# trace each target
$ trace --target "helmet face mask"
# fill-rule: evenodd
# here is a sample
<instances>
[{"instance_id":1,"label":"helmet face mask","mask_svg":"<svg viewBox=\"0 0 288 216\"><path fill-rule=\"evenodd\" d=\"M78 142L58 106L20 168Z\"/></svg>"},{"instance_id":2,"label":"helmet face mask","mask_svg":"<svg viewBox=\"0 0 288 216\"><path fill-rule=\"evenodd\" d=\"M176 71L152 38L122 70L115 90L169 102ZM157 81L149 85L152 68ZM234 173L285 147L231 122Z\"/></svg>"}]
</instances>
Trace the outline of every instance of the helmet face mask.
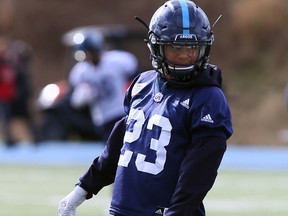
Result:
<instances>
[{"instance_id":1,"label":"helmet face mask","mask_svg":"<svg viewBox=\"0 0 288 216\"><path fill-rule=\"evenodd\" d=\"M185 46L170 44L166 44L160 47L163 48L162 54L161 54L164 58L166 63L171 66L173 65L176 67L188 67L193 64L197 62L201 59L200 52L200 50L204 47L196 46L191 46L183 45Z\"/></svg>"},{"instance_id":2,"label":"helmet face mask","mask_svg":"<svg viewBox=\"0 0 288 216\"><path fill-rule=\"evenodd\" d=\"M204 65L208 62L209 58L210 48L214 39L213 34L211 30L209 21L205 13L191 1L187 0L171 0L162 5L154 14L150 22L147 44L151 54L152 66L170 83L178 85L191 85L196 77L203 69ZM175 51L174 59L168 56L167 55L167 47L172 47L179 52ZM181 61L176 59L180 59L182 58L187 59ZM197 50L197 56L192 56L195 55ZM191 59L189 61L189 55Z\"/></svg>"}]
</instances>

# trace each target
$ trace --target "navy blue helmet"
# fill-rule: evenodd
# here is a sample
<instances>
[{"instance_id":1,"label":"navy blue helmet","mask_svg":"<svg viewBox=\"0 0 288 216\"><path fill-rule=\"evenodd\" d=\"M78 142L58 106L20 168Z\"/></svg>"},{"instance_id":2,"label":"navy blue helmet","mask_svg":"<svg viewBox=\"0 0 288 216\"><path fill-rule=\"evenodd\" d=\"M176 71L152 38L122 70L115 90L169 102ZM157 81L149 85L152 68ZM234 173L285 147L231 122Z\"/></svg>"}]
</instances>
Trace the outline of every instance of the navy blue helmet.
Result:
<instances>
[{"instance_id":1,"label":"navy blue helmet","mask_svg":"<svg viewBox=\"0 0 288 216\"><path fill-rule=\"evenodd\" d=\"M83 40L80 44L76 45L76 49L79 50L81 50L85 52L91 52L97 54L101 52L99 51L102 51L104 44L104 38L102 34L97 32L93 32L89 33L83 34L84 39Z\"/></svg>"},{"instance_id":2,"label":"navy blue helmet","mask_svg":"<svg viewBox=\"0 0 288 216\"><path fill-rule=\"evenodd\" d=\"M204 11L193 2L188 0L172 0L165 3L153 14L149 26L147 45L150 51L151 55L152 66L170 83L184 86L191 85L196 77L203 69L209 58L210 48L213 42L214 38L209 21ZM188 65L180 65L169 62L165 56L164 45L170 45L175 46L179 46L198 47L199 53L195 63Z\"/></svg>"}]
</instances>

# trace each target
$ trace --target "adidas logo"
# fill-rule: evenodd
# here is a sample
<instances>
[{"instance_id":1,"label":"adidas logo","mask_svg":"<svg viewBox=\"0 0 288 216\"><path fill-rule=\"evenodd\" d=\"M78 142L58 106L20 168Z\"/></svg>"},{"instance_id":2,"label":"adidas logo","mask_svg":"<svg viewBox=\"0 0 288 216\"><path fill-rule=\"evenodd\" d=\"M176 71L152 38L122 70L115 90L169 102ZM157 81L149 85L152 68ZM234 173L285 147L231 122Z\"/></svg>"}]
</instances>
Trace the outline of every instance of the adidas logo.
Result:
<instances>
[{"instance_id":1,"label":"adidas logo","mask_svg":"<svg viewBox=\"0 0 288 216\"><path fill-rule=\"evenodd\" d=\"M201 121L212 123L214 123L213 119L211 118L210 114L209 114L205 115L205 116L201 118Z\"/></svg>"},{"instance_id":2,"label":"adidas logo","mask_svg":"<svg viewBox=\"0 0 288 216\"><path fill-rule=\"evenodd\" d=\"M156 215L162 216L163 214L162 210L161 209L157 209L159 210L156 210L155 215L158 216Z\"/></svg>"},{"instance_id":3,"label":"adidas logo","mask_svg":"<svg viewBox=\"0 0 288 216\"><path fill-rule=\"evenodd\" d=\"M189 107L190 99L187 99L179 103L181 104L181 105L188 109L189 109Z\"/></svg>"}]
</instances>

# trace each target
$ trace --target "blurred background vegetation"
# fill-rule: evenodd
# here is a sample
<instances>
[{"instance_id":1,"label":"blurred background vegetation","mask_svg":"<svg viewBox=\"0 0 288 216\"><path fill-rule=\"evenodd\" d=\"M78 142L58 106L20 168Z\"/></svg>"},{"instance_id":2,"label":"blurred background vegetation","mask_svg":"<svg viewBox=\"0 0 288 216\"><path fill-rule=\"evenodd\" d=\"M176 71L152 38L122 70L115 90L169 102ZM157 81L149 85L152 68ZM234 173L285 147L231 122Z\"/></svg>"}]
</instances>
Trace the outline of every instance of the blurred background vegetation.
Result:
<instances>
[{"instance_id":1,"label":"blurred background vegetation","mask_svg":"<svg viewBox=\"0 0 288 216\"><path fill-rule=\"evenodd\" d=\"M214 28L215 40L210 62L219 65L223 70L224 88L232 110L235 133L228 142L235 144L268 145L287 145L287 140L282 136L288 126L288 116L284 93L287 81L288 61L288 30L287 26L288 14L288 0L220 0L216 1L204 0L194 0L198 5L206 12L212 25L219 15L223 15ZM148 22L156 8L163 4L163 0L145 1L125 0L117 1L95 0L0 0L0 35L4 35L13 40L22 40L30 44L33 51L33 60L31 65L32 81L35 98L44 85L67 78L70 67L69 52L62 42L62 35L71 29L82 26L96 25L123 25L135 32L143 33L143 37L139 37L134 40L128 37L120 44L121 48L132 52L139 58L141 70L145 70L151 68L149 60L149 53L143 40L145 36L145 28L133 18L135 15ZM31 106L37 116L37 108L32 100Z\"/></svg>"}]
</instances>

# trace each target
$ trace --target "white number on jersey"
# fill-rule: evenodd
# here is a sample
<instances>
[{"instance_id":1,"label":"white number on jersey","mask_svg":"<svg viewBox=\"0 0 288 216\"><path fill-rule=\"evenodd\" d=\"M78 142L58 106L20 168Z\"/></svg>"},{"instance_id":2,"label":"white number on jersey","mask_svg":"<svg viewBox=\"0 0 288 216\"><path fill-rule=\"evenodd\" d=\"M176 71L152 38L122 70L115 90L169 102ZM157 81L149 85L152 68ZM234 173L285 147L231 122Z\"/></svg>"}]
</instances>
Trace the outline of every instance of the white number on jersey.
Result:
<instances>
[{"instance_id":1,"label":"white number on jersey","mask_svg":"<svg viewBox=\"0 0 288 216\"><path fill-rule=\"evenodd\" d=\"M148 121L147 130L153 130L153 124L161 128L161 132L158 140L153 138L150 141L150 149L155 150L156 152L156 158L155 163L145 161L146 155L139 153L137 155L135 163L138 171L156 175L162 171L164 167L166 160L166 151L165 146L167 146L170 142L172 126L168 118L162 116L158 114L154 114ZM132 132L126 131L124 138L124 142L132 144L132 142L136 141L140 137L143 127L145 120L145 116L143 110L131 109L127 122L129 125L132 121L136 123L134 123ZM128 167L132 157L133 152L129 150L125 150L124 154L120 156L118 164L119 166Z\"/></svg>"}]
</instances>

